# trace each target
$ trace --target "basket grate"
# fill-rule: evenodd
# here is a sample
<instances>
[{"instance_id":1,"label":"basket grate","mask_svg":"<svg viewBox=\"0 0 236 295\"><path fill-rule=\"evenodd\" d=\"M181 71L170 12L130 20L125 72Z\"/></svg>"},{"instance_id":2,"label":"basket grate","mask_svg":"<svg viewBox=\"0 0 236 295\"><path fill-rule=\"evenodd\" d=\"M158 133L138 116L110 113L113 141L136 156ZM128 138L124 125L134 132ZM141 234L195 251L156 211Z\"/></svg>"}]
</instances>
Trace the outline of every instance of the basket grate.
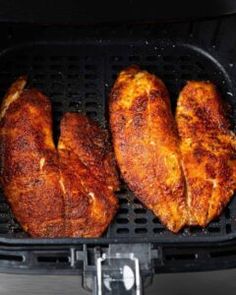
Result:
<instances>
[{"instance_id":1,"label":"basket grate","mask_svg":"<svg viewBox=\"0 0 236 295\"><path fill-rule=\"evenodd\" d=\"M30 85L38 88L51 98L53 107L53 113L56 139L59 132L59 123L63 113L68 111L81 112L100 122L102 126L107 126L107 97L118 72L125 67L132 64L137 64L162 78L170 91L172 106L174 110L178 93L188 79L208 79L214 82L218 87L227 101L231 102L234 89L225 69L208 53L191 45L162 40L149 41L145 40L133 42L127 41L112 44L101 40L82 44L61 42L49 42L45 43L37 42L20 45L4 52L0 57L0 94L2 98L9 84L18 76L22 74L28 74ZM117 195L119 199L120 207L118 214L100 241L108 239L128 239L133 241L137 238L141 238L145 241L152 240L165 242L172 241L184 241L188 239L192 241L200 241L207 239L227 238L227 236L236 233L236 200L232 201L221 216L204 229L198 227L186 228L178 235L172 234L161 225L159 221L149 210L145 209L123 183L121 190ZM13 238L23 238L27 236L14 219L14 218L1 192L0 205L0 237Z\"/></svg>"}]
</instances>

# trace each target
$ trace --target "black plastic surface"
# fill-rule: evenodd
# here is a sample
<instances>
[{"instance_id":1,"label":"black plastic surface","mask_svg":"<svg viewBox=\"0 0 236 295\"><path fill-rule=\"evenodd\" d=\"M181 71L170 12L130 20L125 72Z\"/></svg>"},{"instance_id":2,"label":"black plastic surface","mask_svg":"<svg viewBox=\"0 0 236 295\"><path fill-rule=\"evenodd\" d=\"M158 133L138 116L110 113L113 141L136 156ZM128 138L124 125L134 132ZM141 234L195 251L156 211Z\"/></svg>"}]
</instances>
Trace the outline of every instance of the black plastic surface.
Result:
<instances>
[{"instance_id":1,"label":"black plastic surface","mask_svg":"<svg viewBox=\"0 0 236 295\"><path fill-rule=\"evenodd\" d=\"M77 274L82 275L84 272L93 276L96 272L95 256L99 253L108 253L108 246L80 245L70 247L63 245L59 246L53 245L45 245L25 246L19 245L12 247L1 247L0 252L0 272L10 273L54 275L59 274L67 275L72 274ZM202 271L235 268L236 264L236 252L235 245L217 244L209 244L204 246L192 244L187 246L174 245L165 246L152 245L150 256L146 258L151 261L151 266L143 269L143 275L150 275L150 271L157 273L168 273L181 272Z\"/></svg>"},{"instance_id":2,"label":"black plastic surface","mask_svg":"<svg viewBox=\"0 0 236 295\"><path fill-rule=\"evenodd\" d=\"M93 0L80 1L74 0L45 0L37 1L23 0L19 1L15 0L7 0L9 1L0 0L0 22L34 23L55 24L88 24L114 22L154 22L205 17L211 17L220 16L228 14L236 13L236 2L233 0L180 0L177 1L169 0L162 1L150 0L143 1L139 0L134 1L130 0L120 0L115 2L108 0L93 1Z\"/></svg>"},{"instance_id":3,"label":"black plastic surface","mask_svg":"<svg viewBox=\"0 0 236 295\"><path fill-rule=\"evenodd\" d=\"M170 91L172 104L174 111L177 96L180 89L188 79L200 79L213 81L219 88L224 98L232 107L232 127L236 126L235 118L236 106L235 96L236 88L235 80L236 74L236 38L234 32L236 25L236 15L214 20L184 23L153 25L120 26L116 25L91 27L71 27L14 25L2 24L0 28L1 39L0 44L0 96L2 97L9 86L20 74L28 74L30 84L45 92L52 100L56 134L58 134L59 121L63 113L67 111L80 111L99 121L103 126L107 126L107 101L109 92L116 76L122 68L132 64L137 64L162 78ZM87 244L93 247L99 244L105 246L111 243L134 243L147 242L157 246L165 245L180 247L191 245L200 245L219 242L233 243L236 236L236 199L233 200L218 219L214 221L205 229L195 227L187 229L176 235L167 231L150 211L145 209L124 185L118 195L120 206L119 212L105 234L100 239L32 239L25 234L15 220L2 194L0 201L0 245L6 245L6 252L16 247L30 253L30 247L43 247L49 254L51 247L57 249L61 247L76 246ZM195 259L193 263L202 263L206 267L202 260ZM23 259L19 264L27 266ZM185 265L179 265L179 270L183 269ZM68 268L72 267L69 262Z\"/></svg>"}]
</instances>

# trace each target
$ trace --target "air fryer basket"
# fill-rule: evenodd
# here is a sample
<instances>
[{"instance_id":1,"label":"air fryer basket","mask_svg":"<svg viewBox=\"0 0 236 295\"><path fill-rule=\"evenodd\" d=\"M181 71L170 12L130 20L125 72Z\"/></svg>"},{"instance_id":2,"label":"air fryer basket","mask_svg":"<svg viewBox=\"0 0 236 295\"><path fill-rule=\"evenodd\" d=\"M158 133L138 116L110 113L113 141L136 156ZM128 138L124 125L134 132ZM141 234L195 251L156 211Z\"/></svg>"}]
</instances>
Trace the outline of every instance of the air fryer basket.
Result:
<instances>
[{"instance_id":1,"label":"air fryer basket","mask_svg":"<svg viewBox=\"0 0 236 295\"><path fill-rule=\"evenodd\" d=\"M209 20L190 22L132 25L67 26L10 24L1 24L0 29L1 36L0 47L0 94L2 98L10 84L20 75L28 74L29 84L38 88L52 99L53 110L55 141L58 137L60 117L66 111L83 112L107 128L108 119L107 104L110 89L119 71L128 65L135 64L156 74L164 80L170 92L172 105L174 111L178 92L188 79L211 80L217 85L224 98L232 107L232 128L236 128L236 82L236 37L233 29L236 25L236 15ZM2 193L0 200L0 269L7 272L64 273L79 273L94 266L94 256L99 251L105 251L112 244L142 244L150 246L151 264L155 272L163 272L210 269L236 266L236 251L233 250L236 236L236 198L229 204L220 217L212 222L204 229L197 227L187 228L178 234L171 233L162 226L157 218L134 197L124 183L118 195L120 206L119 212L105 234L100 239L32 239L24 233L15 219Z\"/></svg>"}]
</instances>

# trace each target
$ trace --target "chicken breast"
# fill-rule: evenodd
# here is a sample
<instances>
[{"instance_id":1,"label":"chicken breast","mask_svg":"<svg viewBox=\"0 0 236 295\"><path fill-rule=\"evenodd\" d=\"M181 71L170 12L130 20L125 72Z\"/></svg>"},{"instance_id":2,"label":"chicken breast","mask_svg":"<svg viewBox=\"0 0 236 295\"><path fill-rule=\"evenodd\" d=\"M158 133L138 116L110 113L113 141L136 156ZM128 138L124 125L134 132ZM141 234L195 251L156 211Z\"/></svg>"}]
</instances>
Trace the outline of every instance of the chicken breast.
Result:
<instances>
[{"instance_id":1,"label":"chicken breast","mask_svg":"<svg viewBox=\"0 0 236 295\"><path fill-rule=\"evenodd\" d=\"M87 237L98 237L103 232L110 223L116 212L117 208L117 200L113 193L113 191L118 189L118 180L115 168L111 146L108 144L106 131L102 130L97 124L81 114L73 113L66 113L61 122L61 133L58 145L58 150L61 167L61 182L63 186L64 195L66 230L66 235L72 237L80 236Z\"/></svg>"},{"instance_id":2,"label":"chicken breast","mask_svg":"<svg viewBox=\"0 0 236 295\"><path fill-rule=\"evenodd\" d=\"M235 187L236 176L235 172L236 164L236 149L236 137L229 129L229 123L223 111L224 110L220 95L213 84L208 82L189 81L183 89L179 96L176 113L176 120L181 141L180 147L182 158L182 163L186 181L187 189L187 193L186 197L189 214L189 224L197 224L201 226L205 226L213 219L219 216L222 210L232 197Z\"/></svg>"},{"instance_id":3,"label":"chicken breast","mask_svg":"<svg viewBox=\"0 0 236 295\"><path fill-rule=\"evenodd\" d=\"M110 189L114 191L118 190L119 184L115 160L112 148L109 139L107 130L100 128L98 124L82 114L76 113L66 113L63 118L61 124L61 136L59 142L58 149L60 150L65 147L75 153L83 164L87 167L91 174Z\"/></svg>"},{"instance_id":4,"label":"chicken breast","mask_svg":"<svg viewBox=\"0 0 236 295\"><path fill-rule=\"evenodd\" d=\"M113 193L118 186L118 182L112 162L112 150L105 139L104 132L94 123L82 115L78 114L66 114L62 120L61 131L58 148L53 144L52 127L51 104L48 98L35 89L24 89L27 80L22 76L13 84L3 101L0 115L1 119L0 123L1 181L5 195L10 204L16 218L22 226L24 230L34 237L97 237L101 235L109 224L117 209L117 200ZM85 132L91 133L95 137L89 143ZM101 149L100 153L96 150Z\"/></svg>"},{"instance_id":5,"label":"chicken breast","mask_svg":"<svg viewBox=\"0 0 236 295\"><path fill-rule=\"evenodd\" d=\"M145 71L141 71L138 67L134 66L121 71L111 91L109 109L110 107L110 123L116 159L120 168L122 176L127 183L129 187L140 200L144 204L156 214L162 222L172 231L177 232L184 226L187 220L187 214L185 200L185 183L181 165L181 161L179 149L179 142L174 119L171 113L169 97L167 89L161 80Z\"/></svg>"},{"instance_id":6,"label":"chicken breast","mask_svg":"<svg viewBox=\"0 0 236 295\"><path fill-rule=\"evenodd\" d=\"M52 137L51 105L48 99L38 91L34 89L30 90L24 90L26 81L23 76L13 84L4 99L1 110L0 132L1 176L1 181L4 191L6 197L11 206L14 215L25 231L30 233L32 236L45 237L51 237L55 236L59 237L64 235L64 219L63 215L64 211L63 193L59 185L60 176L57 156Z\"/></svg>"}]
</instances>

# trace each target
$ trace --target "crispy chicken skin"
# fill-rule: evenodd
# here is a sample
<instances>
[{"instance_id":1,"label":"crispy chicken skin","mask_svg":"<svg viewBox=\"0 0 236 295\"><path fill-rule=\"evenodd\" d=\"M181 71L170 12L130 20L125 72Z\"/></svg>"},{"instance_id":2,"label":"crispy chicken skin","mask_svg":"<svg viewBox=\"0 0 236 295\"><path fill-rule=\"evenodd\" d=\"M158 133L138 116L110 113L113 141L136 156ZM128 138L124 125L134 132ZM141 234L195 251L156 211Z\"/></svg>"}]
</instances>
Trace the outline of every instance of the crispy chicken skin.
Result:
<instances>
[{"instance_id":1,"label":"crispy chicken skin","mask_svg":"<svg viewBox=\"0 0 236 295\"><path fill-rule=\"evenodd\" d=\"M24 230L34 237L97 237L101 235L109 224L117 209L117 200L112 191L119 186L115 171L111 164L112 160L111 148L107 144L103 130L96 125L96 133L94 129L95 124L81 114L65 114L61 124L61 134L57 149L53 143L52 130L51 104L48 98L35 89L24 89L27 80L22 76L13 84L3 100L0 116L0 147L1 157L0 161L1 167L1 183L6 197L10 204L16 218L22 226ZM87 143L85 134L91 132L95 138ZM96 157L100 157L101 163L96 162ZM80 130L83 135L79 135Z\"/></svg>"},{"instance_id":2,"label":"crispy chicken skin","mask_svg":"<svg viewBox=\"0 0 236 295\"><path fill-rule=\"evenodd\" d=\"M183 89L179 96L176 113L176 120L181 141L180 146L182 157L182 163L186 180L187 192L187 203L190 217L189 224L197 224L201 226L206 226L210 221L218 216L229 201L233 194L235 187L236 176L235 172L236 164L235 159L236 137L229 129L229 123L223 111L224 110L220 96L213 84L208 82L202 82L190 81Z\"/></svg>"},{"instance_id":3,"label":"crispy chicken skin","mask_svg":"<svg viewBox=\"0 0 236 295\"><path fill-rule=\"evenodd\" d=\"M118 77L111 92L109 108L110 108L110 123L113 139L115 155L121 171L122 176L130 188L141 201L156 214L159 218L171 231L176 232L186 223L187 213L185 207L185 187L178 145L178 138L174 119L171 113L169 97L168 91L161 80L145 71L141 71L138 67L132 66L122 71Z\"/></svg>"}]
</instances>

